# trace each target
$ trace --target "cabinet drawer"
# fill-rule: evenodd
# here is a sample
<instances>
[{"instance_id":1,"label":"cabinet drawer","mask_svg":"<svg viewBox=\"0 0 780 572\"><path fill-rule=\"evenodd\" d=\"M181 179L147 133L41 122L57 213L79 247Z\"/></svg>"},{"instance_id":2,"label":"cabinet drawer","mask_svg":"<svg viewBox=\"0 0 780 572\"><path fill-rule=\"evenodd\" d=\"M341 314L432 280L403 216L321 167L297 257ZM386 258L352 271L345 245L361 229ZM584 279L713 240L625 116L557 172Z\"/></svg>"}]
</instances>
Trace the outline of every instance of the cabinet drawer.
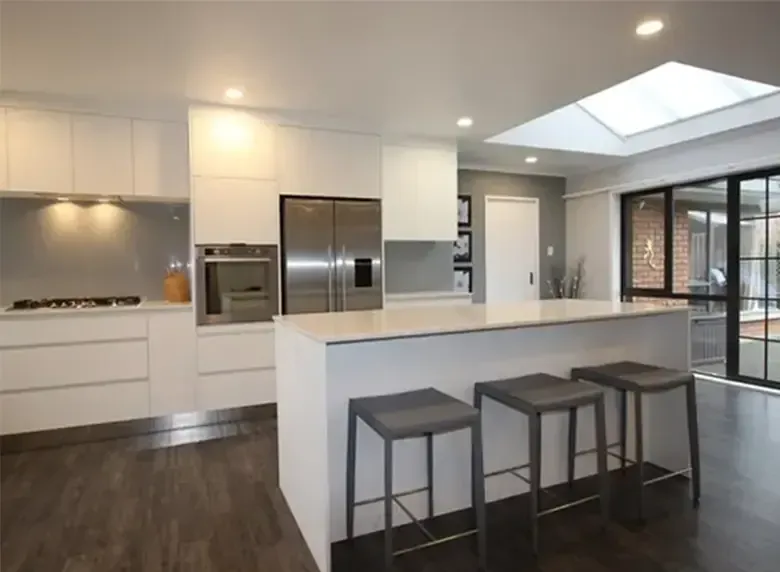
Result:
<instances>
[{"instance_id":1,"label":"cabinet drawer","mask_svg":"<svg viewBox=\"0 0 780 572\"><path fill-rule=\"evenodd\" d=\"M148 375L147 341L127 341L125 342L18 348L3 350L0 364L2 385L0 389L7 391L82 384L146 379Z\"/></svg>"},{"instance_id":2,"label":"cabinet drawer","mask_svg":"<svg viewBox=\"0 0 780 572\"><path fill-rule=\"evenodd\" d=\"M215 335L201 335L198 339L198 373L205 374L223 372L233 372L252 369L273 368L275 363L274 346L274 331L252 333Z\"/></svg>"},{"instance_id":3,"label":"cabinet drawer","mask_svg":"<svg viewBox=\"0 0 780 572\"><path fill-rule=\"evenodd\" d=\"M147 339L147 322L145 316L104 316L58 317L51 316L38 318L29 317L16 320L0 320L0 347L11 347L78 343L99 341Z\"/></svg>"},{"instance_id":4,"label":"cabinet drawer","mask_svg":"<svg viewBox=\"0 0 780 572\"><path fill-rule=\"evenodd\" d=\"M0 429L3 434L10 434L118 421L149 417L148 384L145 380L113 384L50 389L0 395Z\"/></svg>"},{"instance_id":5,"label":"cabinet drawer","mask_svg":"<svg viewBox=\"0 0 780 572\"><path fill-rule=\"evenodd\" d=\"M197 399L198 410L204 411L269 403L274 403L276 399L275 369L263 369L226 373L222 373L198 376Z\"/></svg>"}]
</instances>

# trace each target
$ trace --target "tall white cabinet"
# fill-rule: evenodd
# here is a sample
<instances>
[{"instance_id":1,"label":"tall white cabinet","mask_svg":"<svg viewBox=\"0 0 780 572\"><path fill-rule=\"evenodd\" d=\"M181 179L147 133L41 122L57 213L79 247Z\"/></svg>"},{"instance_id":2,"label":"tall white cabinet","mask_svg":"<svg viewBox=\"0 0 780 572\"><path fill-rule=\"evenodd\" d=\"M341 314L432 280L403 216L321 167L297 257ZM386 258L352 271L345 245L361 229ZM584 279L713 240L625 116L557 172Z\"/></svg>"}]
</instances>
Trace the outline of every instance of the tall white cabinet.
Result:
<instances>
[{"instance_id":1,"label":"tall white cabinet","mask_svg":"<svg viewBox=\"0 0 780 572\"><path fill-rule=\"evenodd\" d=\"M219 244L236 243L259 244L278 244L278 216L279 212L277 184L275 181L263 181L247 179L230 179L194 177L192 185L192 206L195 244Z\"/></svg>"},{"instance_id":2,"label":"tall white cabinet","mask_svg":"<svg viewBox=\"0 0 780 572\"><path fill-rule=\"evenodd\" d=\"M434 147L399 145L384 145L382 151L382 185L383 235L385 240L408 241L450 241L457 239L457 154L455 149Z\"/></svg>"}]
</instances>

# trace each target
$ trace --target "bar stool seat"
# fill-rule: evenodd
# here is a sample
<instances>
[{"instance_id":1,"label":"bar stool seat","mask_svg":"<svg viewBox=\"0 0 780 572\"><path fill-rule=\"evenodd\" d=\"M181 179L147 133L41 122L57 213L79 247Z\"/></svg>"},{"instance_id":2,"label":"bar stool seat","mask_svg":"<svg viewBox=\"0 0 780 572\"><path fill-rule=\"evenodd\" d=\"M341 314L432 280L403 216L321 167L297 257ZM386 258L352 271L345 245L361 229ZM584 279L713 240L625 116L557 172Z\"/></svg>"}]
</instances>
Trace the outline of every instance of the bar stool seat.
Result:
<instances>
[{"instance_id":1,"label":"bar stool seat","mask_svg":"<svg viewBox=\"0 0 780 572\"><path fill-rule=\"evenodd\" d=\"M353 539L355 507L380 502L384 502L384 563L386 571L392 567L392 557L473 534L477 535L477 548L480 570L486 570L486 542L484 478L481 430L479 411L470 405L432 388L413 391L353 399L349 401L347 463L347 538ZM463 429L470 429L472 447L471 462L472 506L474 510L476 525L475 529L445 538L436 538L399 499L406 495L428 491L428 518L433 518L434 514L433 436ZM355 483L358 418L365 423L384 439L384 495L380 498L355 501ZM427 477L427 487L398 493L393 492L393 441L426 437ZM428 542L394 552L392 544L392 502L397 504L427 538Z\"/></svg>"},{"instance_id":2,"label":"bar stool seat","mask_svg":"<svg viewBox=\"0 0 780 572\"><path fill-rule=\"evenodd\" d=\"M468 427L475 423L479 414L475 408L432 388L388 395L352 399L351 405L355 412L362 420L383 437L396 440L447 432Z\"/></svg>"},{"instance_id":3,"label":"bar stool seat","mask_svg":"<svg viewBox=\"0 0 780 572\"><path fill-rule=\"evenodd\" d=\"M644 486L682 474L691 473L693 506L698 507L700 502L701 480L695 377L691 372L661 367L630 361L621 361L593 366L573 368L571 372L571 378L588 381L617 390L620 396L619 408L620 432L619 442L611 447L620 446L620 454L616 455L610 451L610 455L620 458L621 470L625 471L626 462L634 463L638 469L638 506L640 519L644 518ZM670 391L678 388L685 388L686 398L688 434L690 457L690 467L648 481L644 479L643 409L642 404L643 395ZM630 391L633 395L634 405L636 451L634 459L627 459L627 414L628 408L627 395Z\"/></svg>"},{"instance_id":4,"label":"bar stool seat","mask_svg":"<svg viewBox=\"0 0 780 572\"><path fill-rule=\"evenodd\" d=\"M576 379L586 379L595 383L621 390L634 391L639 391L647 393L669 391L695 381L691 372L663 368L631 361L623 361L596 366L576 368L572 369L572 377Z\"/></svg>"},{"instance_id":5,"label":"bar stool seat","mask_svg":"<svg viewBox=\"0 0 780 572\"><path fill-rule=\"evenodd\" d=\"M475 387L479 392L509 407L530 413L566 409L586 404L591 404L603 395L603 390L596 386L580 383L543 373L538 373L521 377L488 382L477 383Z\"/></svg>"},{"instance_id":6,"label":"bar stool seat","mask_svg":"<svg viewBox=\"0 0 780 572\"><path fill-rule=\"evenodd\" d=\"M487 473L486 478L509 473L528 483L530 487L530 514L532 526L532 544L534 552L538 552L538 517L600 498L601 514L605 526L609 517L609 476L607 466L607 447L604 390L595 385L578 382L543 373L537 373L519 377L494 381L475 383L474 403L482 414L482 397L488 397L510 408L524 413L528 416L529 460L527 464ZM539 511L539 493L544 492L541 486L541 414L567 410L569 414L568 459L568 485L573 485L575 470L575 458L581 455L596 452L600 481L600 493L545 511ZM596 438L596 449L577 452L576 445L578 407L594 405L595 413L594 417ZM523 469L529 469L529 479L517 472Z\"/></svg>"}]
</instances>

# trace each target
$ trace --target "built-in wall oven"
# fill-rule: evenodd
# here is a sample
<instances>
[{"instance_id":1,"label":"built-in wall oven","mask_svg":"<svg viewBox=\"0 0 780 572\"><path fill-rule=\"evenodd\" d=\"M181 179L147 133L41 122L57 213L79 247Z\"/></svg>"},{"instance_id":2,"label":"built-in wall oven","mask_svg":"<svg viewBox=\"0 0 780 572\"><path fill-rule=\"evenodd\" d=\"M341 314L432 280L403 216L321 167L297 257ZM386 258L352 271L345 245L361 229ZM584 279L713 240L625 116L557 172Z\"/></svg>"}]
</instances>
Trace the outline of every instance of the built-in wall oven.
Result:
<instances>
[{"instance_id":1,"label":"built-in wall oven","mask_svg":"<svg viewBox=\"0 0 780 572\"><path fill-rule=\"evenodd\" d=\"M196 289L197 325L269 321L278 313L278 250L276 245L258 245L233 244L229 245L197 245Z\"/></svg>"}]
</instances>

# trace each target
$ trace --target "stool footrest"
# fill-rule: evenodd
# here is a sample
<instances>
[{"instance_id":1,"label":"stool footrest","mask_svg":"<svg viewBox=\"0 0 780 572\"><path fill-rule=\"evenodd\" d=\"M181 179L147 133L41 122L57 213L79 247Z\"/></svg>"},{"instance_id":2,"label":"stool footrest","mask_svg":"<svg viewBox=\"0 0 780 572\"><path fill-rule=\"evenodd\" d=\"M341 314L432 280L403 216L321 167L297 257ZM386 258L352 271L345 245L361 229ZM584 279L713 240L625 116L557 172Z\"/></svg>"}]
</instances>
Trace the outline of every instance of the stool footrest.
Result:
<instances>
[{"instance_id":1,"label":"stool footrest","mask_svg":"<svg viewBox=\"0 0 780 572\"><path fill-rule=\"evenodd\" d=\"M478 531L475 529L455 534L450 536L437 539L411 547L399 550L393 553L394 556L398 556L419 550L435 546L476 534Z\"/></svg>"},{"instance_id":2,"label":"stool footrest","mask_svg":"<svg viewBox=\"0 0 780 572\"><path fill-rule=\"evenodd\" d=\"M426 486L399 493L396 493L392 496L395 497L402 498L403 497L428 491L429 487ZM384 496L380 496L359 501L354 503L354 507L361 506L372 504L379 502L384 501L385 497Z\"/></svg>"}]
</instances>

